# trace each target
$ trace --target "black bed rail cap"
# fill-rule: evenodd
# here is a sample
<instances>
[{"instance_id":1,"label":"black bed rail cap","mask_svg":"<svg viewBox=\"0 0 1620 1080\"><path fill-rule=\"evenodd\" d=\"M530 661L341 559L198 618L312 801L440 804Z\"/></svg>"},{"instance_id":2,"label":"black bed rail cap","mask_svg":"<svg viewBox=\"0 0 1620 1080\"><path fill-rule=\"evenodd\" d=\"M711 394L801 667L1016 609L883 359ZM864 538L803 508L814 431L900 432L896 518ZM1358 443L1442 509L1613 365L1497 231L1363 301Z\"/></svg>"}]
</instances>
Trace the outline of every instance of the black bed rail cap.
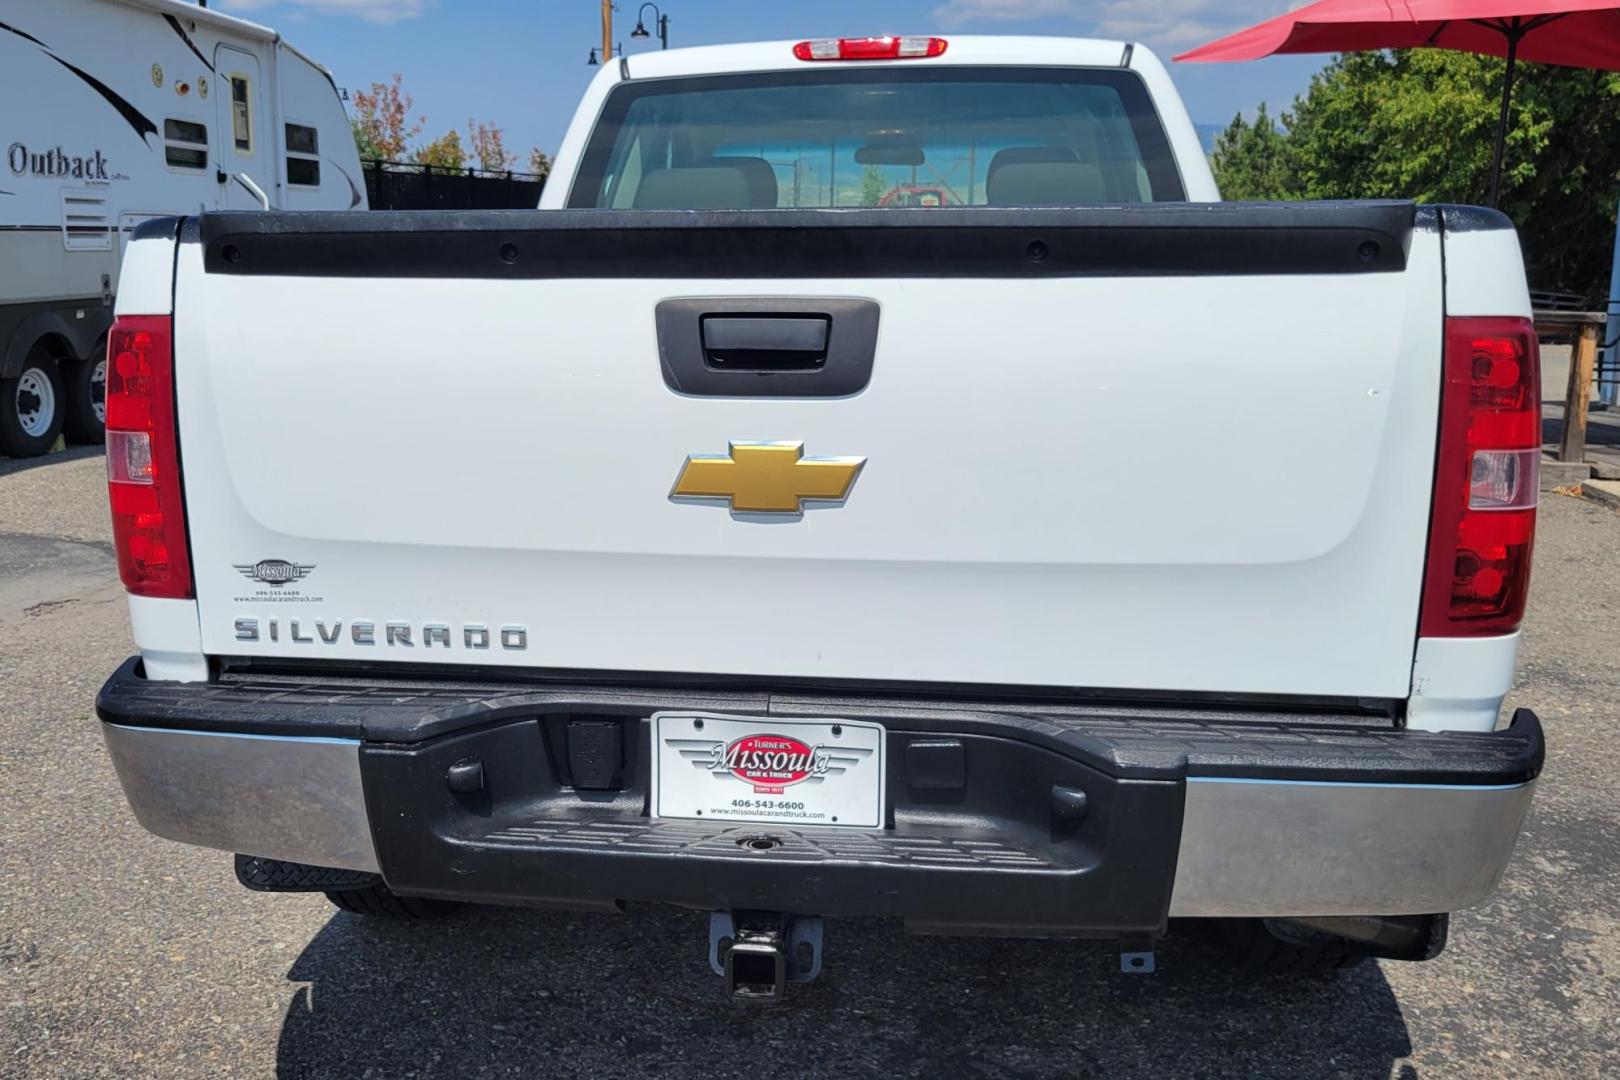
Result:
<instances>
[{"instance_id":1,"label":"black bed rail cap","mask_svg":"<svg viewBox=\"0 0 1620 1080\"><path fill-rule=\"evenodd\" d=\"M1225 276L1388 273L1405 270L1417 208L1405 201L1269 203L1169 203L1063 208L993 208L989 207L687 211L574 210L226 213L204 214L185 238L203 243L207 273L259 276L530 279L573 278L991 278Z\"/></svg>"},{"instance_id":2,"label":"black bed rail cap","mask_svg":"<svg viewBox=\"0 0 1620 1080\"><path fill-rule=\"evenodd\" d=\"M134 227L131 236L131 242L149 239L160 239L173 240L179 235L183 219L173 216L161 216L146 219Z\"/></svg>"}]
</instances>

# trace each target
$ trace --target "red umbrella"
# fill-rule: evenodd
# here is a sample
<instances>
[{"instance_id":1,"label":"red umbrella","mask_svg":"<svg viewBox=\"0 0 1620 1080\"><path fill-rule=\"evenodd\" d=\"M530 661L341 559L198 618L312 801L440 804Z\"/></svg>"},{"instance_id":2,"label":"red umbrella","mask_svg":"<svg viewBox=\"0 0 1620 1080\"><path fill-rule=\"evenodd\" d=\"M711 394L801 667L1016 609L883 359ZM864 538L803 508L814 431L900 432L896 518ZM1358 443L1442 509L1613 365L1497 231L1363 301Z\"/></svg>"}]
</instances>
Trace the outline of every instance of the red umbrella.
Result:
<instances>
[{"instance_id":1,"label":"red umbrella","mask_svg":"<svg viewBox=\"0 0 1620 1080\"><path fill-rule=\"evenodd\" d=\"M1576 67L1620 70L1620 3L1615 0L1322 0L1175 57L1177 61L1225 62L1257 59L1277 54L1358 51L1431 47L1506 57L1507 63L1490 183L1490 203L1497 202L1510 103L1517 59Z\"/></svg>"}]
</instances>

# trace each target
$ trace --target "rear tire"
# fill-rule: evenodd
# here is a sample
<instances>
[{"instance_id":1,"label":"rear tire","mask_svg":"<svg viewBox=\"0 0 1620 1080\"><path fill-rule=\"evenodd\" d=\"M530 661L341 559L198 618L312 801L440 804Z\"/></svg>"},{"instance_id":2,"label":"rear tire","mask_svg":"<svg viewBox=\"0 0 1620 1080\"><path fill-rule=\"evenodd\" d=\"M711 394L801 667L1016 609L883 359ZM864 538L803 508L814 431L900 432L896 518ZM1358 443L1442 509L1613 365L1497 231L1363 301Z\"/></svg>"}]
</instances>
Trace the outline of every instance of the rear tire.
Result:
<instances>
[{"instance_id":1,"label":"rear tire","mask_svg":"<svg viewBox=\"0 0 1620 1080\"><path fill-rule=\"evenodd\" d=\"M1293 975L1312 975L1349 969L1365 961L1370 954L1366 949L1346 939L1296 926L1290 928L1289 934L1294 940L1286 940L1273 933L1262 918L1213 919L1219 938L1230 953L1242 966L1267 973Z\"/></svg>"},{"instance_id":2,"label":"rear tire","mask_svg":"<svg viewBox=\"0 0 1620 1080\"><path fill-rule=\"evenodd\" d=\"M355 914L406 919L431 919L445 917L463 906L455 902L429 898L398 896L382 884L359 889L325 892L326 897L340 909Z\"/></svg>"},{"instance_id":3,"label":"rear tire","mask_svg":"<svg viewBox=\"0 0 1620 1080\"><path fill-rule=\"evenodd\" d=\"M65 412L64 432L68 441L81 444L97 444L104 441L106 368L106 341L102 340L87 359L68 362L64 365L67 405Z\"/></svg>"},{"instance_id":4,"label":"rear tire","mask_svg":"<svg viewBox=\"0 0 1620 1080\"><path fill-rule=\"evenodd\" d=\"M66 393L63 378L56 362L43 345L35 345L24 362L22 371L14 378L0 379L0 453L22 458L39 456L50 450L62 432L65 418Z\"/></svg>"}]
</instances>

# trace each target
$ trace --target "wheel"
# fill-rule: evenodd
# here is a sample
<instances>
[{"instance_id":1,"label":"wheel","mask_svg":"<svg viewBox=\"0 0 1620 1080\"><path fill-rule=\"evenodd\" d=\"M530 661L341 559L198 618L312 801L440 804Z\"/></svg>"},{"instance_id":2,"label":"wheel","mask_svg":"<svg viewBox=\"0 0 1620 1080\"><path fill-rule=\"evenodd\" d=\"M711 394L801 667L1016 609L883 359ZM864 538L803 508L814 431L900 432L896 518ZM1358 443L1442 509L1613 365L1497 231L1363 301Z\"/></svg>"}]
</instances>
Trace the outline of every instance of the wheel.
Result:
<instances>
[{"instance_id":1,"label":"wheel","mask_svg":"<svg viewBox=\"0 0 1620 1080\"><path fill-rule=\"evenodd\" d=\"M29 354L20 373L14 378L0 379L0 452L16 457L32 457L46 453L61 434L64 422L65 395L62 375L56 363L42 346L37 346Z\"/></svg>"},{"instance_id":2,"label":"wheel","mask_svg":"<svg viewBox=\"0 0 1620 1080\"><path fill-rule=\"evenodd\" d=\"M1354 967L1368 958L1370 952L1355 942L1295 924L1290 924L1285 935L1274 932L1263 918L1214 919L1219 938L1235 959L1245 966L1270 973L1303 975L1337 971Z\"/></svg>"},{"instance_id":3,"label":"wheel","mask_svg":"<svg viewBox=\"0 0 1620 1080\"><path fill-rule=\"evenodd\" d=\"M71 361L65 364L66 401L64 431L68 441L83 444L96 444L104 441L106 372L106 341L97 344L90 357L84 360Z\"/></svg>"},{"instance_id":4,"label":"wheel","mask_svg":"<svg viewBox=\"0 0 1620 1080\"><path fill-rule=\"evenodd\" d=\"M455 902L429 898L398 896L381 884L359 889L325 892L326 897L339 909L356 914L411 919L427 919L443 917L459 909L461 905Z\"/></svg>"}]
</instances>

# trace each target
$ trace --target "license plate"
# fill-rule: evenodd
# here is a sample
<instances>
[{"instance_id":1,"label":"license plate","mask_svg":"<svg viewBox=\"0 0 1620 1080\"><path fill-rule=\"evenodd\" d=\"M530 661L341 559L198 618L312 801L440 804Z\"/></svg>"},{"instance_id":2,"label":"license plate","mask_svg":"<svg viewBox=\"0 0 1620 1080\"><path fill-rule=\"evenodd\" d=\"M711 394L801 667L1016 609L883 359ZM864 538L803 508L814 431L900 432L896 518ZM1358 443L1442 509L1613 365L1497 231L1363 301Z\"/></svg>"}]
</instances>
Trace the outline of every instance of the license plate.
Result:
<instances>
[{"instance_id":1,"label":"license plate","mask_svg":"<svg viewBox=\"0 0 1620 1080\"><path fill-rule=\"evenodd\" d=\"M830 719L805 721L664 711L653 715L652 813L653 817L872 828L882 826L885 791L884 728L875 723Z\"/></svg>"}]
</instances>

